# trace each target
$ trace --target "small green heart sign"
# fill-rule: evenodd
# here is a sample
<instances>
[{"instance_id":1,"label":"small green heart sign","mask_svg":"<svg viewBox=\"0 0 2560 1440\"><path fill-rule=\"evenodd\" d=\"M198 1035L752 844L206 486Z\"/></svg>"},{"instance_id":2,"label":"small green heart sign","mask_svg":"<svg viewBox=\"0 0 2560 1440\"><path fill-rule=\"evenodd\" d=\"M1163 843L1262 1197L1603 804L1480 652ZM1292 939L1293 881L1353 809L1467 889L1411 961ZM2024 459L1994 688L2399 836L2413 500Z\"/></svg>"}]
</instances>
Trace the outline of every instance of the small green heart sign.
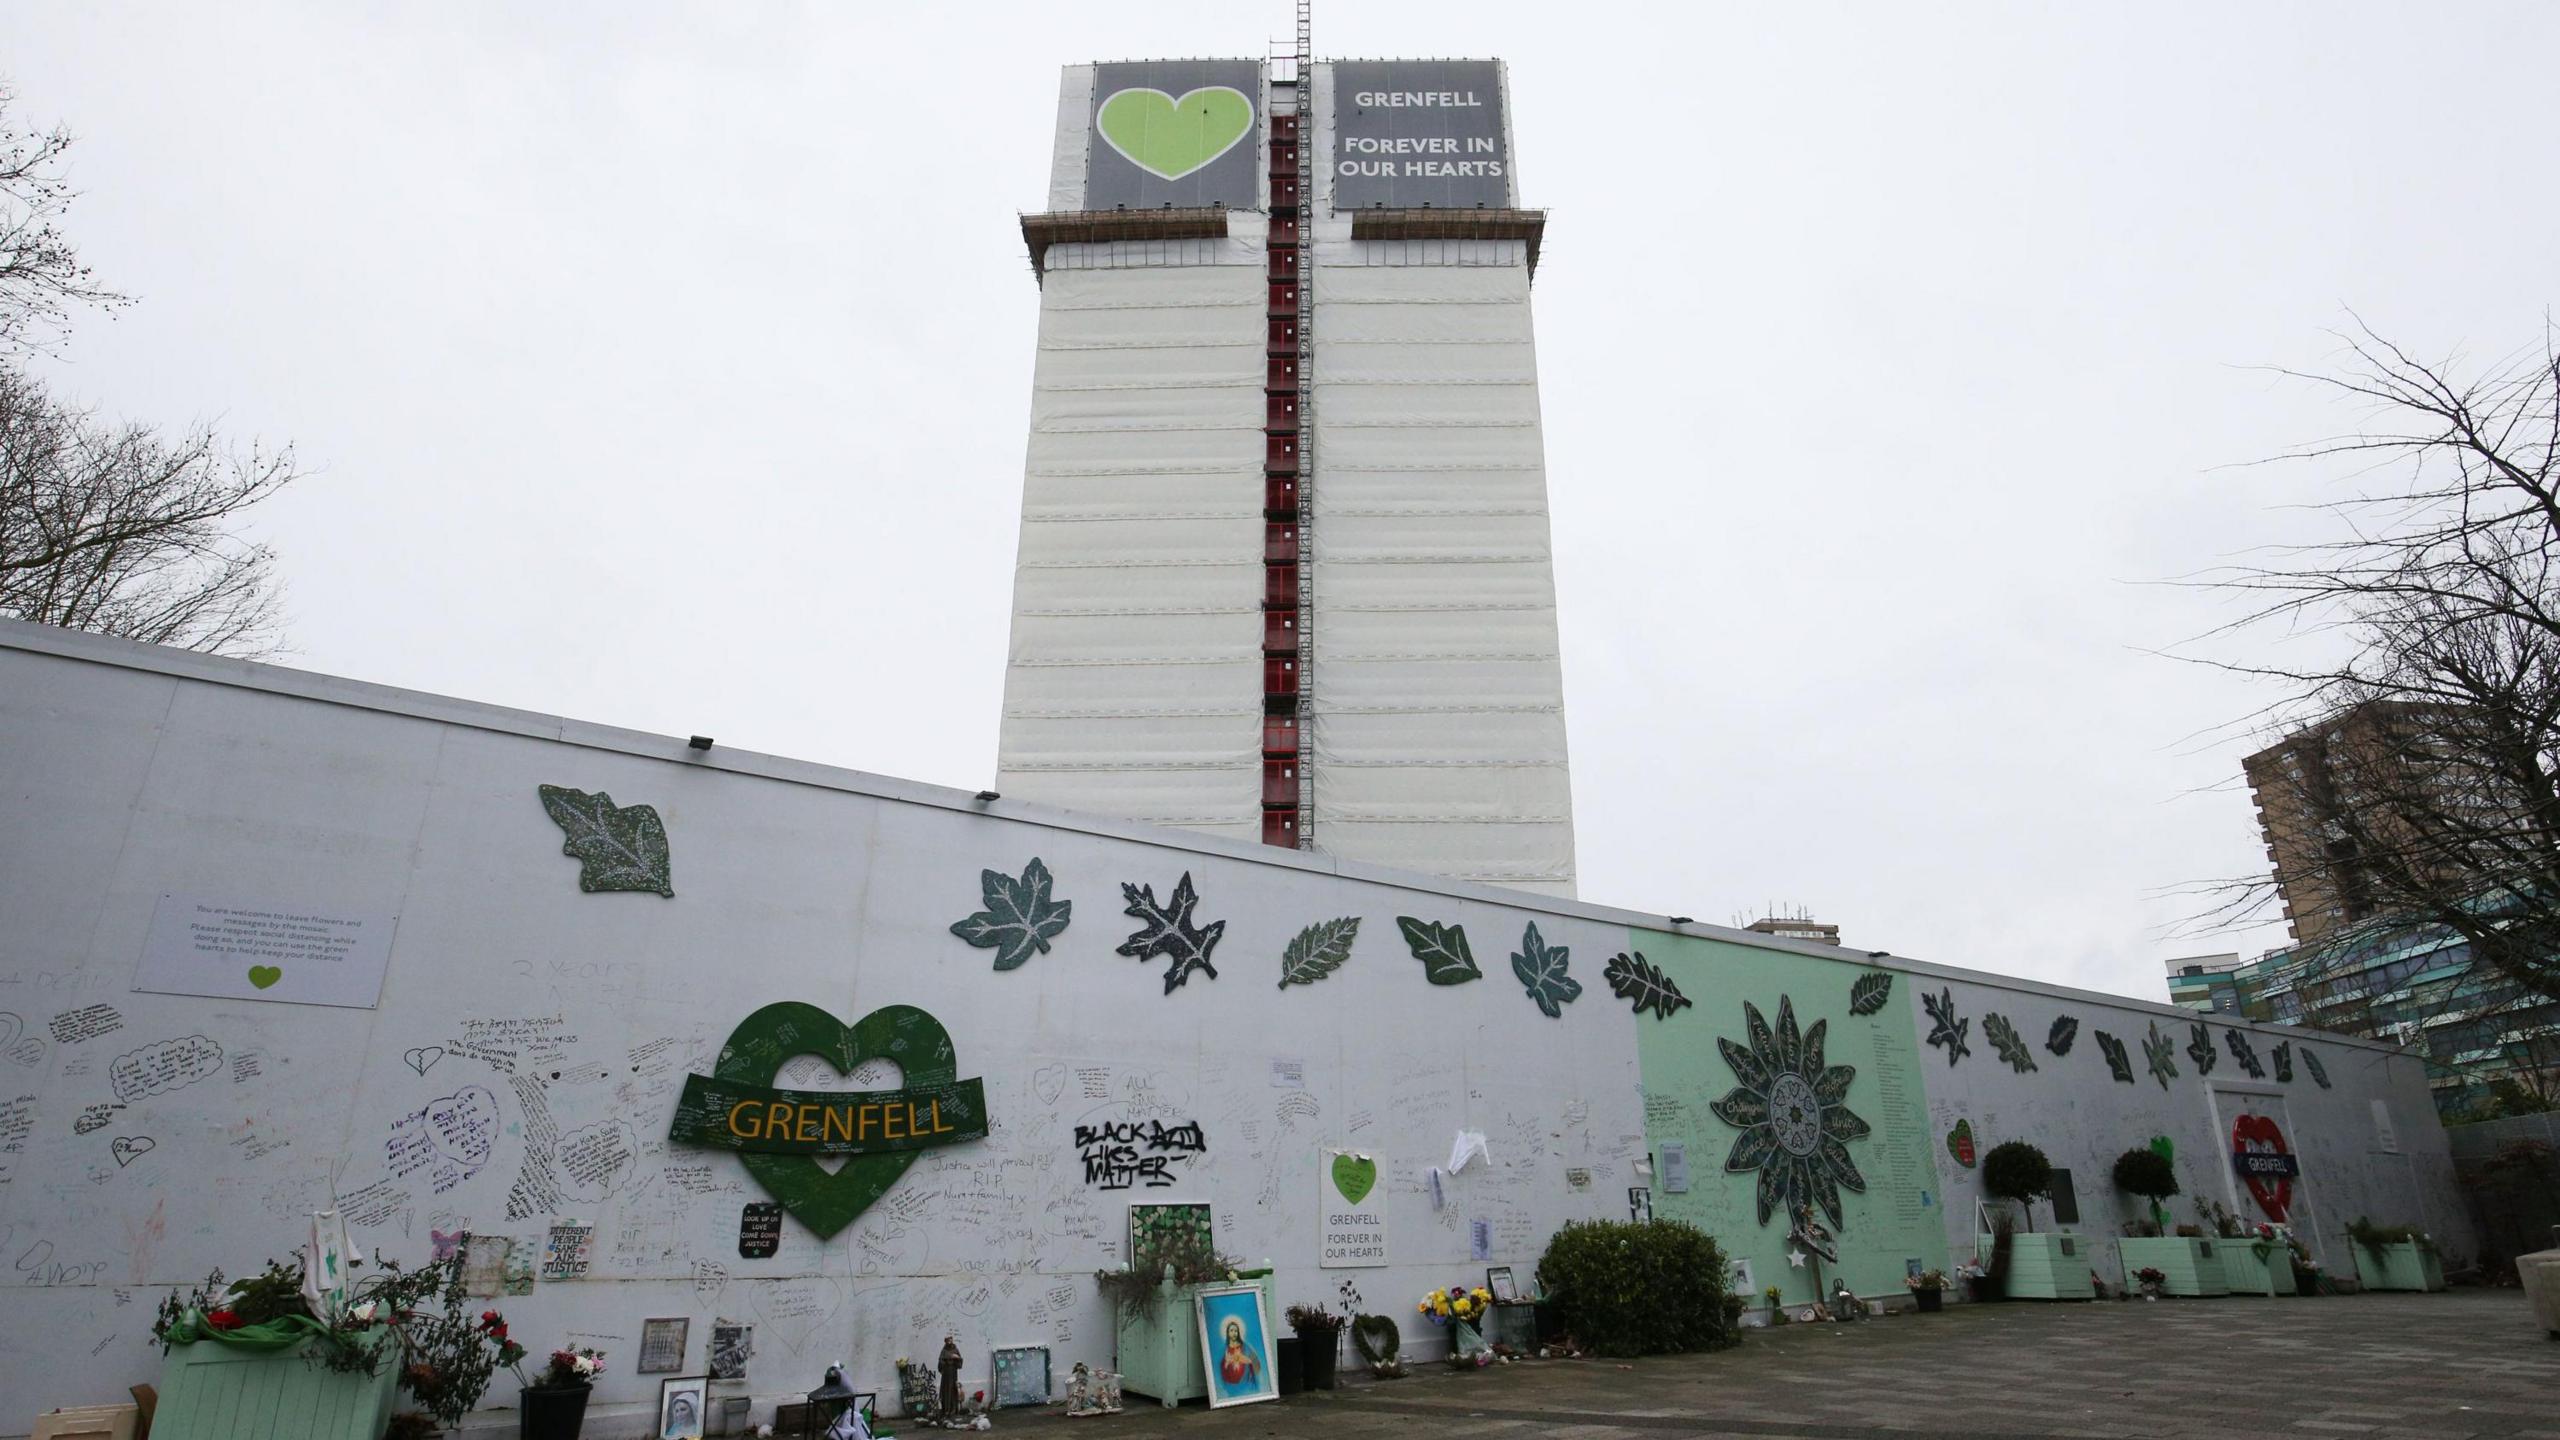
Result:
<instances>
[{"instance_id":1,"label":"small green heart sign","mask_svg":"<svg viewBox=\"0 0 2560 1440\"><path fill-rule=\"evenodd\" d=\"M784 1001L757 1010L734 1028L710 1076L688 1075L668 1136L672 1143L737 1151L746 1170L784 1209L822 1238L832 1237L887 1192L926 1148L983 1139L989 1131L982 1079L958 1079L955 1054L945 1028L927 1012L907 1005L883 1006L849 1027L819 1006ZM770 1085L783 1063L801 1054L817 1055L848 1076L866 1060L883 1058L901 1066L903 1087L892 1091L791 1091ZM818 1164L821 1154L849 1157L833 1175Z\"/></svg>"},{"instance_id":2,"label":"small green heart sign","mask_svg":"<svg viewBox=\"0 0 2560 1440\"><path fill-rule=\"evenodd\" d=\"M1375 1161L1369 1157L1338 1153L1331 1163L1331 1180L1336 1191L1347 1204L1357 1205L1373 1188L1377 1173Z\"/></svg>"},{"instance_id":3,"label":"small green heart sign","mask_svg":"<svg viewBox=\"0 0 2560 1440\"><path fill-rule=\"evenodd\" d=\"M265 965L252 965L247 972L247 978L254 987L263 990L276 984L282 977L283 972L280 967Z\"/></svg>"},{"instance_id":4,"label":"small green heart sign","mask_svg":"<svg viewBox=\"0 0 2560 1440\"><path fill-rule=\"evenodd\" d=\"M1097 128L1106 142L1132 164L1165 180L1176 180L1204 168L1238 144L1253 127L1253 101L1228 85L1192 89L1178 98L1152 88L1123 89L1108 96L1097 110Z\"/></svg>"}]
</instances>

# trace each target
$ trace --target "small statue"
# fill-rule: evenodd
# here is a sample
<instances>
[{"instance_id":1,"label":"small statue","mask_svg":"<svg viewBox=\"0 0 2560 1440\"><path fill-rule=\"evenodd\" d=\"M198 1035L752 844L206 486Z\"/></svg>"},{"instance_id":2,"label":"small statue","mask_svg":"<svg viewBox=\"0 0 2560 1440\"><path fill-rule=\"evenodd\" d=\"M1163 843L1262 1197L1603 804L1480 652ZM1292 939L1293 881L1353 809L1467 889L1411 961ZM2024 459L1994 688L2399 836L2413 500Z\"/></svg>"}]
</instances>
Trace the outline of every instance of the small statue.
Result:
<instances>
[{"instance_id":1,"label":"small statue","mask_svg":"<svg viewBox=\"0 0 2560 1440\"><path fill-rule=\"evenodd\" d=\"M1074 1364L1067 1382L1066 1413L1069 1417L1079 1418L1100 1412L1093 1399L1093 1387L1090 1367L1085 1362L1079 1361Z\"/></svg>"},{"instance_id":2,"label":"small statue","mask_svg":"<svg viewBox=\"0 0 2560 1440\"><path fill-rule=\"evenodd\" d=\"M956 1337L947 1335L938 1360L938 1368L940 1376L939 1409L941 1416L947 1420L961 1415L961 1394L959 1386L959 1375L964 1363L963 1357L956 1344Z\"/></svg>"}]
</instances>

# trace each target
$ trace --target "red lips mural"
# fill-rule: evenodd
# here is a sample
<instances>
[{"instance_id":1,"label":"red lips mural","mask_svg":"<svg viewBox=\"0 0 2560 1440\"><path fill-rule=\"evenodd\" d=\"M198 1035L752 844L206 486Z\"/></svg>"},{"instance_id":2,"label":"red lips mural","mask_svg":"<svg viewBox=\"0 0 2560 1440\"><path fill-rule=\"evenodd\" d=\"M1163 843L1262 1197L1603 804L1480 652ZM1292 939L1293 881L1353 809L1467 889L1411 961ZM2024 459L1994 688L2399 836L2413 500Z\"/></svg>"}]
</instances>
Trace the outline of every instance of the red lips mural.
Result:
<instances>
[{"instance_id":1,"label":"red lips mural","mask_svg":"<svg viewBox=\"0 0 2560 1440\"><path fill-rule=\"evenodd\" d=\"M2232 1129L2232 1145L2235 1155L2259 1154L2289 1156L2291 1152L2280 1128L2271 1117L2244 1113L2235 1119ZM2244 1165L2242 1174L2249 1191L2271 1222L2285 1223L2289 1212L2293 1181L2289 1176L2261 1176L2248 1173Z\"/></svg>"}]
</instances>

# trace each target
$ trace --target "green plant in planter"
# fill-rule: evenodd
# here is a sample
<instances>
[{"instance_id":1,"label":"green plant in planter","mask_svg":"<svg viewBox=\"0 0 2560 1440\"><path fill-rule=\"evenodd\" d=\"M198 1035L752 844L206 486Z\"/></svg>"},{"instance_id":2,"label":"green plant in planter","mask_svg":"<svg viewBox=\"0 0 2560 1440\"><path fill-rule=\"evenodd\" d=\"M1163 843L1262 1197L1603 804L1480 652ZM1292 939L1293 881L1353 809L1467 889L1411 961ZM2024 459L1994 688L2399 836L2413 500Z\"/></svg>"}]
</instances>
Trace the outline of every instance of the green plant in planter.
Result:
<instances>
[{"instance_id":1,"label":"green plant in planter","mask_svg":"<svg viewBox=\"0 0 2560 1440\"><path fill-rule=\"evenodd\" d=\"M2439 1254L2436 1244L2426 1232L2409 1225L2378 1226L2360 1215L2348 1227L2351 1238L2357 1243L2378 1256L2388 1246L2413 1242L2425 1255Z\"/></svg>"},{"instance_id":2,"label":"green plant in planter","mask_svg":"<svg viewBox=\"0 0 2560 1440\"><path fill-rule=\"evenodd\" d=\"M1994 1197L2019 1202L2024 1210L2029 1233L2033 1233L2032 1202L2050 1195L2053 1169L2043 1151L2032 1144L2015 1140L2002 1143L1991 1150L1982 1162L1983 1188Z\"/></svg>"},{"instance_id":3,"label":"green plant in planter","mask_svg":"<svg viewBox=\"0 0 2560 1440\"><path fill-rule=\"evenodd\" d=\"M2152 1207L2155 1225L2163 1223L2162 1201L2181 1192L2174 1167L2168 1157L2146 1147L2137 1147L2126 1151L2115 1160L2111 1173L2114 1184L2121 1190L2147 1199Z\"/></svg>"},{"instance_id":4,"label":"green plant in planter","mask_svg":"<svg viewBox=\"0 0 2560 1440\"><path fill-rule=\"evenodd\" d=\"M1152 1315L1169 1269L1174 1286L1233 1283L1239 1279L1246 1266L1206 1245L1168 1244L1154 1255L1163 1263L1149 1272L1127 1267L1094 1271L1098 1291L1128 1314Z\"/></svg>"}]
</instances>

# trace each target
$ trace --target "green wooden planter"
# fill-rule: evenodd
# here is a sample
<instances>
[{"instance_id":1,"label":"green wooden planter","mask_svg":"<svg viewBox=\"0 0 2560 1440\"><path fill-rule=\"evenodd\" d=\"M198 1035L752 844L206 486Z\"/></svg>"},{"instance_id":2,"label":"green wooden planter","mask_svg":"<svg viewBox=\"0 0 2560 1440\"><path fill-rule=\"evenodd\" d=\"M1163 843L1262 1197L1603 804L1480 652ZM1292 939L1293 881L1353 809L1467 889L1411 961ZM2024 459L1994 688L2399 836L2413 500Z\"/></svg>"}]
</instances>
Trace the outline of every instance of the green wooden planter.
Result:
<instances>
[{"instance_id":1,"label":"green wooden planter","mask_svg":"<svg viewBox=\"0 0 2560 1440\"><path fill-rule=\"evenodd\" d=\"M334 1373L302 1357L307 1345L278 1351L243 1350L207 1339L173 1347L166 1358L152 1430L155 1440L380 1440L394 1407L398 1366L386 1359L372 1377Z\"/></svg>"},{"instance_id":2,"label":"green wooden planter","mask_svg":"<svg viewBox=\"0 0 2560 1440\"><path fill-rule=\"evenodd\" d=\"M2368 1290L2419 1291L2440 1291L2446 1288L2439 1257L2424 1250L2413 1240L2373 1248L2351 1240L2348 1247L2353 1251L2359 1283Z\"/></svg>"},{"instance_id":3,"label":"green wooden planter","mask_svg":"<svg viewBox=\"0 0 2560 1440\"><path fill-rule=\"evenodd\" d=\"M1199 1290L1226 1288L1224 1284L1208 1286L1159 1286L1152 1308L1121 1307L1116 1318L1118 1361L1124 1392L1152 1396L1168 1409L1186 1399L1204 1398L1209 1394L1197 1327L1195 1297ZM1261 1276L1245 1276L1235 1283L1261 1287L1267 1325L1270 1305L1268 1272Z\"/></svg>"},{"instance_id":4,"label":"green wooden planter","mask_svg":"<svg viewBox=\"0 0 2560 1440\"><path fill-rule=\"evenodd\" d=\"M2011 1248L2004 1292L2009 1299L2093 1300L2095 1293L2091 1280L2091 1258L2087 1236L2056 1233L2014 1233L2011 1238ZM1978 1235L1976 1255L1987 1258L1993 1253L1994 1236Z\"/></svg>"},{"instance_id":5,"label":"green wooden planter","mask_svg":"<svg viewBox=\"0 0 2560 1440\"><path fill-rule=\"evenodd\" d=\"M2117 1241L2126 1285L2136 1286L2135 1273L2146 1266L2159 1269L2164 1275L2164 1294L2186 1297L2219 1297L2232 1293L2223 1262L2223 1251L2241 1243L2200 1237L2167 1237L2124 1237Z\"/></svg>"},{"instance_id":6,"label":"green wooden planter","mask_svg":"<svg viewBox=\"0 0 2560 1440\"><path fill-rule=\"evenodd\" d=\"M2217 1257L2221 1260L2232 1295L2287 1296L2297 1293L2289 1246L2270 1241L2266 1257L2262 1261L2256 1254L2256 1242L2245 1239L2224 1239L2216 1242Z\"/></svg>"}]
</instances>

